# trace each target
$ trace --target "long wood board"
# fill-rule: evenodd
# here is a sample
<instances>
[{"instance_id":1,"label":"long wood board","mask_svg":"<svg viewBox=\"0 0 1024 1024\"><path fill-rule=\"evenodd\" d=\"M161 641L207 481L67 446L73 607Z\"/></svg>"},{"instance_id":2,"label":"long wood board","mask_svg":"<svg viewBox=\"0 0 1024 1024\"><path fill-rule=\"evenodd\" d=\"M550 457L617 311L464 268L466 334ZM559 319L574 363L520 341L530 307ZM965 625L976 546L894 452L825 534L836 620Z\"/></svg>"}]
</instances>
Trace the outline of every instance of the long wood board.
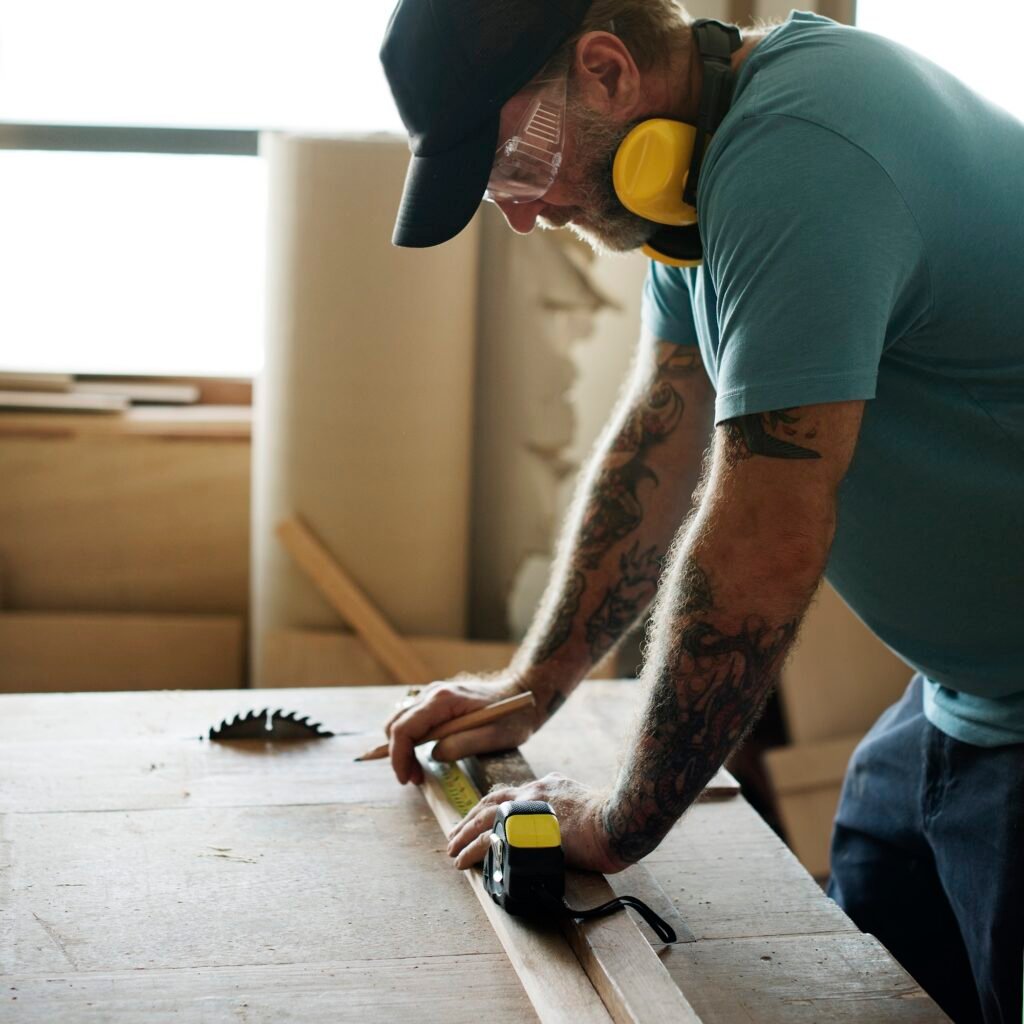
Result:
<instances>
[{"instance_id":1,"label":"long wood board","mask_svg":"<svg viewBox=\"0 0 1024 1024\"><path fill-rule=\"evenodd\" d=\"M579 1024L583 1021L606 1024L612 1021L600 997L579 967L576 957L557 930L532 927L505 912L495 904L484 888L481 872L475 868L464 873L507 954L542 1024ZM422 791L439 824L446 834L459 822L460 816L448 800L439 782L429 770L425 770Z\"/></svg>"},{"instance_id":2,"label":"long wood board","mask_svg":"<svg viewBox=\"0 0 1024 1024\"><path fill-rule=\"evenodd\" d=\"M700 1020L633 920L624 913L586 922L566 920L560 924L567 946L550 933L523 922L499 909L485 890L480 872L475 869L465 872L511 960L541 1022L589 1020L567 1001L562 991L571 977L582 978L576 964L568 964L564 956L570 948L603 1002L608 1015L615 1024L643 1024L669 1020L683 1024L700 1024ZM536 777L521 754L514 752L471 759L471 773L483 791L497 785L522 785ZM566 878L566 897L570 907L591 907L615 898L616 894L602 874L568 871ZM442 828L447 832L460 820L431 772L425 771L424 793ZM576 998L580 997L578 980L573 982Z\"/></svg>"}]
</instances>

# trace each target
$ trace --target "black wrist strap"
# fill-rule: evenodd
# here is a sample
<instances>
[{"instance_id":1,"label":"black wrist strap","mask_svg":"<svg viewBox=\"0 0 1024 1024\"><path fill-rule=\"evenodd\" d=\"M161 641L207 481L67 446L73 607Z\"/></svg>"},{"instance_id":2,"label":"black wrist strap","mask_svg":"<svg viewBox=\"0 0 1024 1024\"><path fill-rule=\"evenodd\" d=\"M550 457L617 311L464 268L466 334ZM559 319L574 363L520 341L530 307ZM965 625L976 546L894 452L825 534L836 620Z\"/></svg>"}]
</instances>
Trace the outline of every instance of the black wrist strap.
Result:
<instances>
[{"instance_id":1,"label":"black wrist strap","mask_svg":"<svg viewBox=\"0 0 1024 1024\"><path fill-rule=\"evenodd\" d=\"M674 943L677 937L673 928L640 899L630 896L620 896L597 907L585 910L573 909L563 902L563 906L570 916L577 920L586 920L606 916L629 907L638 912L664 943Z\"/></svg>"}]
</instances>

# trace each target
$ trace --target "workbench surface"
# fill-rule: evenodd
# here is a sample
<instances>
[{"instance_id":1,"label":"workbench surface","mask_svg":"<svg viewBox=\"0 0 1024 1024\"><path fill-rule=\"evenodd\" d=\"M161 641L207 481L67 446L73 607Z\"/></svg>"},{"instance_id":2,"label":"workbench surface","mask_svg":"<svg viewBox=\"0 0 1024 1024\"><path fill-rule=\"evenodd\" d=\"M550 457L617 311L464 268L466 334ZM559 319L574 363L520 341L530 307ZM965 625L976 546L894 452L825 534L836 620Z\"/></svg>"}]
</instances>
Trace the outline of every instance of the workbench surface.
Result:
<instances>
[{"instance_id":1,"label":"workbench surface","mask_svg":"<svg viewBox=\"0 0 1024 1024\"><path fill-rule=\"evenodd\" d=\"M531 1005L469 886L451 866L440 830L417 789L396 784L387 761L354 764L352 758L378 741L382 721L404 691L393 687L238 691L20 695L0 696L0 1022L269 1022L386 1021L405 1015L446 1024L534 1020ZM946 1019L875 939L857 931L741 797L699 803L645 862L697 939L665 949L662 959L705 1024L748 1022L932 1022ZM522 751L539 774L556 769L592 785L609 785L640 693L634 682L588 683ZM213 744L198 738L225 716L265 705L312 715L343 737L275 749Z\"/></svg>"}]
</instances>

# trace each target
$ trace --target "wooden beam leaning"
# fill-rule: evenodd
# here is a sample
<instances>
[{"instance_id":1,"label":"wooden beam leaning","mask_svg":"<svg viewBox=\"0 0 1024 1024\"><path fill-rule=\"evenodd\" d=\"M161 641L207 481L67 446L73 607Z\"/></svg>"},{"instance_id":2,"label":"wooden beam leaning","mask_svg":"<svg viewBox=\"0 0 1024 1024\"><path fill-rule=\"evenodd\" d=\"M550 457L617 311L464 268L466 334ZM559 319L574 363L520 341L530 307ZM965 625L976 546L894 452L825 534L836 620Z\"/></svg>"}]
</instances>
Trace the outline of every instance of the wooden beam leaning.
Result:
<instances>
[{"instance_id":1,"label":"wooden beam leaning","mask_svg":"<svg viewBox=\"0 0 1024 1024\"><path fill-rule=\"evenodd\" d=\"M634 921L626 912L582 923L566 918L559 923L564 936L575 955L573 967L581 966L604 1004L607 1014L615 1024L657 1024L669 1020L686 1024L700 1024L700 1020ZM527 925L498 908L484 888L481 875L476 869L466 872L541 1019L547 1020L549 983L542 985L536 976L537 960L517 947L525 932L533 943L539 934L551 938L535 924ZM496 785L518 786L536 777L518 750L507 753L470 759L466 763L477 786L483 793ZM603 875L586 872L566 871L566 898L570 906L587 909L615 898L615 893ZM427 798L446 833L459 818L430 772L425 770ZM440 802L444 818L434 805ZM575 1017L574 1024L586 1018Z\"/></svg>"},{"instance_id":2,"label":"wooden beam leaning","mask_svg":"<svg viewBox=\"0 0 1024 1024\"><path fill-rule=\"evenodd\" d=\"M478 869L470 869L463 873L481 904L512 964L542 1024L613 1024L601 998L580 967L580 963L557 929L532 926L508 914L495 903L484 888L482 875ZM422 793L446 835L458 822L461 816L450 803L436 777L425 767Z\"/></svg>"},{"instance_id":3,"label":"wooden beam leaning","mask_svg":"<svg viewBox=\"0 0 1024 1024\"><path fill-rule=\"evenodd\" d=\"M277 536L296 563L331 605L364 640L373 654L392 674L397 682L409 685L422 685L432 681L433 673L403 637L399 635L322 544L302 522L293 518L279 523L276 528Z\"/></svg>"}]
</instances>

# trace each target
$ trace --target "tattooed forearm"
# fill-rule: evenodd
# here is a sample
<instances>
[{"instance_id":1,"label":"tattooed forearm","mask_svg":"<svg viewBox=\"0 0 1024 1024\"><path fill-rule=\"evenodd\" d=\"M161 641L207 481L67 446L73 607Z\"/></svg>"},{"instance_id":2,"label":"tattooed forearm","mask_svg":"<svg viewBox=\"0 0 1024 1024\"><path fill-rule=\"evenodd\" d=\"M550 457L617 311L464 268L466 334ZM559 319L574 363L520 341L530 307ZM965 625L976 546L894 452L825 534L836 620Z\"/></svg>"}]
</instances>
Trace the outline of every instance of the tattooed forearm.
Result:
<instances>
[{"instance_id":1,"label":"tattooed forearm","mask_svg":"<svg viewBox=\"0 0 1024 1024\"><path fill-rule=\"evenodd\" d=\"M619 432L612 446L607 465L596 479L580 533L579 554L582 566L587 569L596 569L604 556L613 546L638 528L643 520L643 509L639 495L641 484L648 482L657 488L659 477L644 462L649 449L664 441L677 427L684 410L683 398L668 380L663 379L652 388L643 404L637 407Z\"/></svg>"},{"instance_id":2,"label":"tattooed forearm","mask_svg":"<svg viewBox=\"0 0 1024 1024\"><path fill-rule=\"evenodd\" d=\"M656 594L663 561L654 545L641 553L637 542L619 558L620 580L607 590L601 603L586 621L585 634L591 657L596 662L610 649L650 603Z\"/></svg>"},{"instance_id":3,"label":"tattooed forearm","mask_svg":"<svg viewBox=\"0 0 1024 1024\"><path fill-rule=\"evenodd\" d=\"M744 415L723 423L729 439L729 454L735 460L745 459L756 455L784 459L821 459L819 451L786 439L798 437L802 440L813 440L817 435L816 427L802 423L802 414L796 410L778 410L764 413Z\"/></svg>"},{"instance_id":4,"label":"tattooed forearm","mask_svg":"<svg viewBox=\"0 0 1024 1024\"><path fill-rule=\"evenodd\" d=\"M624 860L634 862L652 850L700 792L758 715L797 629L797 619L773 624L758 616L748 616L738 629L721 629L708 574L694 561L688 558L681 567L671 625L673 643L659 662L636 751L623 768L603 818L615 853Z\"/></svg>"},{"instance_id":5,"label":"tattooed forearm","mask_svg":"<svg viewBox=\"0 0 1024 1024\"><path fill-rule=\"evenodd\" d=\"M713 397L697 351L649 339L650 348L642 348L633 381L626 392L583 480L559 548L559 555L541 607L516 658L523 672L545 666L545 689L571 690L596 659L608 650L653 597L660 571L659 556L665 553L679 522L687 512L700 463L698 446L706 443ZM693 402L692 422L683 423L684 406ZM570 680L563 686L553 675Z\"/></svg>"},{"instance_id":6,"label":"tattooed forearm","mask_svg":"<svg viewBox=\"0 0 1024 1024\"><path fill-rule=\"evenodd\" d=\"M558 710L566 701L566 695L560 691L556 691L550 698L544 711L544 719L545 721L554 715Z\"/></svg>"},{"instance_id":7,"label":"tattooed forearm","mask_svg":"<svg viewBox=\"0 0 1024 1024\"><path fill-rule=\"evenodd\" d=\"M573 573L556 611L554 619L543 642L535 654L535 660L538 664L549 660L566 642L571 634L574 618L579 608L582 595L585 588L585 578L582 572L577 571Z\"/></svg>"}]
</instances>

